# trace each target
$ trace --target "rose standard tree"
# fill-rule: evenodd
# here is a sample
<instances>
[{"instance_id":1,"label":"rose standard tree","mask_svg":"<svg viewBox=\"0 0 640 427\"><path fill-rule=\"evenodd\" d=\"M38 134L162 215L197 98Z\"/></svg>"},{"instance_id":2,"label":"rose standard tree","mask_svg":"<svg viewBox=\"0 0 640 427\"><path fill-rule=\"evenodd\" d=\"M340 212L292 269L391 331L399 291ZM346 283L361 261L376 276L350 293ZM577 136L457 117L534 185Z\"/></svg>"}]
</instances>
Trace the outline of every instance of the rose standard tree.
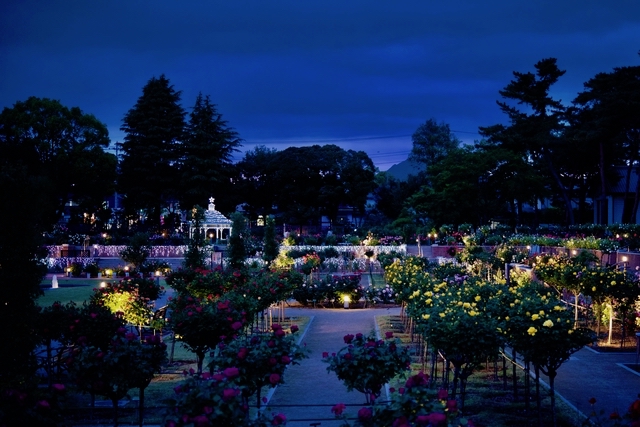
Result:
<instances>
[{"instance_id":1,"label":"rose standard tree","mask_svg":"<svg viewBox=\"0 0 640 427\"><path fill-rule=\"evenodd\" d=\"M220 342L229 342L243 329L246 322L246 314L235 309L228 300L215 302L181 295L171 301L169 305L171 312L169 323L176 336L187 348L195 353L197 357L197 374L201 376L204 359L207 351L214 349Z\"/></svg>"},{"instance_id":2,"label":"rose standard tree","mask_svg":"<svg viewBox=\"0 0 640 427\"><path fill-rule=\"evenodd\" d=\"M344 342L348 345L335 354L323 353L323 362L328 364L327 371L336 373L339 379L345 383L348 391L357 390L365 394L367 403L370 403L380 396L382 387L395 377L406 373L410 367L411 359L408 349L401 346L399 339L393 339L392 334L388 333L385 340L377 339L373 335L367 336L360 333L355 335L349 334L344 336Z\"/></svg>"},{"instance_id":3,"label":"rose standard tree","mask_svg":"<svg viewBox=\"0 0 640 427\"><path fill-rule=\"evenodd\" d=\"M515 299L509 295L504 295L510 310L505 322L505 336L508 342L516 351L524 356L525 361L533 364L535 370L537 389L540 371L547 375L549 380L553 425L556 426L555 399L555 378L560 367L572 354L591 342L595 339L595 334L588 328L575 328L571 312L565 309L555 293L549 289L531 283L531 285L512 289ZM541 401L538 395L538 407Z\"/></svg>"},{"instance_id":4,"label":"rose standard tree","mask_svg":"<svg viewBox=\"0 0 640 427\"><path fill-rule=\"evenodd\" d=\"M286 367L296 363L306 357L306 352L296 342L298 327L292 324L289 334L278 324L273 324L271 333L266 334L258 333L247 336L241 336L233 340L227 345L220 345L219 350L210 365L213 370L222 370L233 367L237 368L239 372L235 382L242 387L242 396L244 401L247 405L249 397L255 394L257 395L257 407L261 406L261 391L264 386L273 387L284 382L283 378Z\"/></svg>"}]
</instances>

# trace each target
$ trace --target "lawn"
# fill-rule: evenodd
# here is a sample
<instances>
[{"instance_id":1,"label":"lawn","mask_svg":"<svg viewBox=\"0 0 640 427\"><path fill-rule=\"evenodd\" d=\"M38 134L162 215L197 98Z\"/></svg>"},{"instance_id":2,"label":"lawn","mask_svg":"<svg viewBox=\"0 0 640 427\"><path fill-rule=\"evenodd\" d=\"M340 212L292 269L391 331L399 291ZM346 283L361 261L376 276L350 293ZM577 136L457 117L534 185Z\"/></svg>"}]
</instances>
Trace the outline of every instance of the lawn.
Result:
<instances>
[{"instance_id":1,"label":"lawn","mask_svg":"<svg viewBox=\"0 0 640 427\"><path fill-rule=\"evenodd\" d=\"M65 304L69 302L73 302L79 305L88 300L93 293L93 289L99 287L101 282L114 282L120 279L109 279L63 278L58 278L58 289L51 288L51 279L42 280L41 286L45 294L37 299L36 303L43 307L52 305L56 301ZM165 279L160 279L160 284L166 287Z\"/></svg>"}]
</instances>

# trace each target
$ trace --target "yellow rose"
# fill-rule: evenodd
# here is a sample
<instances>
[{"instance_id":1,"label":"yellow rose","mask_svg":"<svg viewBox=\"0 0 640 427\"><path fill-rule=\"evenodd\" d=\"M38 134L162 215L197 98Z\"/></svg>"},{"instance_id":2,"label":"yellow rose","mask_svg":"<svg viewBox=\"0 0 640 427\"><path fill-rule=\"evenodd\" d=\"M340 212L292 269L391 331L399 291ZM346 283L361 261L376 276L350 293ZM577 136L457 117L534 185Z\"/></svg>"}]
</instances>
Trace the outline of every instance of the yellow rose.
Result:
<instances>
[{"instance_id":1,"label":"yellow rose","mask_svg":"<svg viewBox=\"0 0 640 427\"><path fill-rule=\"evenodd\" d=\"M446 317L445 316L445 313L441 312L440 314L439 312L439 316L442 318Z\"/></svg>"},{"instance_id":2,"label":"yellow rose","mask_svg":"<svg viewBox=\"0 0 640 427\"><path fill-rule=\"evenodd\" d=\"M533 314L531 317L532 320L534 321L538 319L539 319L539 315L537 314Z\"/></svg>"},{"instance_id":3,"label":"yellow rose","mask_svg":"<svg viewBox=\"0 0 640 427\"><path fill-rule=\"evenodd\" d=\"M536 334L537 330L535 327L530 327L527 331L528 334L532 336L534 336Z\"/></svg>"},{"instance_id":4,"label":"yellow rose","mask_svg":"<svg viewBox=\"0 0 640 427\"><path fill-rule=\"evenodd\" d=\"M549 318L548 320L546 320L543 324L544 327L548 327L549 328L553 327L554 324L553 323Z\"/></svg>"},{"instance_id":5,"label":"yellow rose","mask_svg":"<svg viewBox=\"0 0 640 427\"><path fill-rule=\"evenodd\" d=\"M424 320L428 320L430 318L430 314L423 314L422 317Z\"/></svg>"},{"instance_id":6,"label":"yellow rose","mask_svg":"<svg viewBox=\"0 0 640 427\"><path fill-rule=\"evenodd\" d=\"M475 299L476 303L477 302L481 301L481 297L480 296L476 296Z\"/></svg>"}]
</instances>

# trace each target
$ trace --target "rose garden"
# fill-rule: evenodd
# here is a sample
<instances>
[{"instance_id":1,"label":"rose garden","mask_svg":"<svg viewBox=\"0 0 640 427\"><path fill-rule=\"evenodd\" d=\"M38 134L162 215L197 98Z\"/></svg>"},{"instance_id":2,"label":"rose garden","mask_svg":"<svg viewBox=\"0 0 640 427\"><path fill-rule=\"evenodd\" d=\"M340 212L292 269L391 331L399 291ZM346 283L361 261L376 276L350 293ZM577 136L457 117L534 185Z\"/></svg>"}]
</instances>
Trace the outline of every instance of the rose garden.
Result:
<instances>
[{"instance_id":1,"label":"rose garden","mask_svg":"<svg viewBox=\"0 0 640 427\"><path fill-rule=\"evenodd\" d=\"M639 374L640 340L640 194L638 128L640 67L621 67L588 80L570 108L551 96L553 86L564 74L553 57L537 61L534 72L518 72L499 94L505 123L479 127L480 141L463 145L447 124L429 119L413 133L410 157L419 169L403 178L379 170L365 151L346 150L334 144L289 147L280 151L259 145L235 159L243 140L219 113L210 96L199 93L188 112L167 76L152 77L122 121L123 142L110 141L108 127L94 116L54 100L32 96L0 112L0 322L4 327L0 357L0 427L89 425L228 426L533 426L640 425ZM199 207L208 197L209 209Z\"/></svg>"},{"instance_id":2,"label":"rose garden","mask_svg":"<svg viewBox=\"0 0 640 427\"><path fill-rule=\"evenodd\" d=\"M242 259L223 258L220 265L209 265L207 242L180 248L182 266L169 270L169 257L150 259L151 251L169 250L147 246L118 248L120 265L100 269L101 279L70 278L60 262L90 270L110 257L48 258L60 287L54 289L46 282L45 300L55 300L50 304L42 303L32 340L37 340L35 377L24 380L37 387L7 390L2 398L4 415L8 421L27 418L42 425L153 424L168 426L257 426L295 424L295 418L287 417L287 408L270 408L269 391L287 381L288 367L311 359L326 363L327 375L335 375L347 389L362 393L362 406L354 408L337 401L326 413L345 426L529 425L579 425L590 422L624 426L640 417L635 402L628 411L612 408L602 420L595 411L586 413L588 421L559 407L554 391L556 372L584 345L599 350L635 351L640 278L630 261L610 263L622 243L632 244L634 239L513 235L495 246L480 246L483 234L442 233L440 245L422 248L431 252L444 251L448 256L430 258L408 254L406 245L381 246L372 234L359 245L286 245L281 242L278 254L270 258L246 253ZM298 336L308 328L308 316L287 316L297 306L311 315L318 310L377 310L377 330L370 333L344 328L344 346L339 352L312 354ZM81 303L56 300L56 292L84 292ZM378 308L399 308L393 316ZM139 263L124 262L137 254Z\"/></svg>"}]
</instances>

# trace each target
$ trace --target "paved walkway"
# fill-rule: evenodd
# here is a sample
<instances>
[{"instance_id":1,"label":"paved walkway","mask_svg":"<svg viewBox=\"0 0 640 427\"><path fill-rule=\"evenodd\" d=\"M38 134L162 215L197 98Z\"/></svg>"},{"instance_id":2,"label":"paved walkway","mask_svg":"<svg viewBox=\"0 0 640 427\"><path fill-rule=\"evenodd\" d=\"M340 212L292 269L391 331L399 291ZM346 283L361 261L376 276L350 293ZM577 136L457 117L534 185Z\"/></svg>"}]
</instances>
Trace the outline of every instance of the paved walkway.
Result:
<instances>
[{"instance_id":1,"label":"paved walkway","mask_svg":"<svg viewBox=\"0 0 640 427\"><path fill-rule=\"evenodd\" d=\"M360 333L367 334L375 329L375 316L380 315L399 314L399 308L385 309L319 309L287 308L285 316L307 316L312 319L302 339L311 352L308 359L304 359L300 364L289 367L284 376L285 384L278 386L270 399L267 410L274 413L284 413L288 418L287 427L309 426L315 422L321 422L322 427L331 427L341 425L331 412L331 407L339 402L348 405L347 412L354 417L360 408L365 405L365 396L357 391L347 392L346 388L333 372L326 372L327 364L322 362L322 353L326 351L330 353L339 351L345 344L343 340L344 335Z\"/></svg>"},{"instance_id":2,"label":"paved walkway","mask_svg":"<svg viewBox=\"0 0 640 427\"><path fill-rule=\"evenodd\" d=\"M322 362L322 352L336 352L344 346L343 336L348 333L369 333L375 328L375 315L399 315L399 308L385 309L320 309L288 308L285 316L306 316L312 319L302 339L311 352L309 358L287 370L284 376L286 383L277 387L272 394L268 404L268 412L283 413L287 416L289 427L304 427L320 422L322 427L336 427L340 425L331 412L331 407L337 403L347 403L347 413L353 417L365 403L365 397L359 392L347 392L345 387L333 372L327 372L326 364ZM559 369L555 387L560 399L568 403L576 412L576 420L592 411L588 401L593 397L597 399L596 410L604 409L606 416L615 410L624 413L640 391L640 376L620 365L636 363L635 353L598 353L586 348L576 353Z\"/></svg>"},{"instance_id":3,"label":"paved walkway","mask_svg":"<svg viewBox=\"0 0 640 427\"><path fill-rule=\"evenodd\" d=\"M604 409L606 417L616 409L622 415L628 410L629 406L638 396L640 392L640 375L623 365L636 363L636 353L598 353L588 348L583 348L572 356L570 360L564 363L559 370L555 382L556 393L577 411L588 414L595 409L597 414ZM588 402L592 397L596 399L596 404L593 409Z\"/></svg>"}]
</instances>

